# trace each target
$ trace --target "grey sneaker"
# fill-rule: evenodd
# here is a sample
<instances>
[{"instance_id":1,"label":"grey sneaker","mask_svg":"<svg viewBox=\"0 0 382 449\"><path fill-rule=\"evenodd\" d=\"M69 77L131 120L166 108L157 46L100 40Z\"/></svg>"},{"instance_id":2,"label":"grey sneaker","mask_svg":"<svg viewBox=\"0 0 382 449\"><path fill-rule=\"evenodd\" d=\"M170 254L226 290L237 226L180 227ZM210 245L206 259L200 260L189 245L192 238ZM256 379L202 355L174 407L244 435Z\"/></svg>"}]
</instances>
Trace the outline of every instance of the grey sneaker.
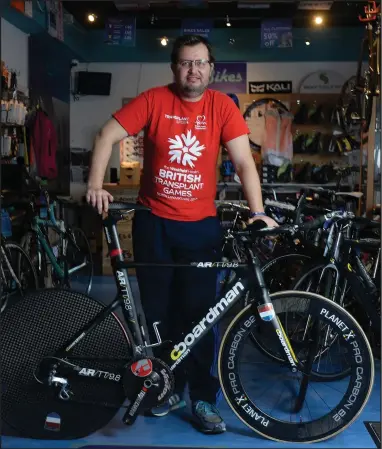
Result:
<instances>
[{"instance_id":1,"label":"grey sneaker","mask_svg":"<svg viewBox=\"0 0 382 449\"><path fill-rule=\"evenodd\" d=\"M217 434L222 433L226 431L226 425L219 412L215 406L207 402L201 400L193 402L192 407L192 413L196 419L196 423L200 431L204 433L211 434Z\"/></svg>"},{"instance_id":2,"label":"grey sneaker","mask_svg":"<svg viewBox=\"0 0 382 449\"><path fill-rule=\"evenodd\" d=\"M171 411L173 411L182 408L186 406L186 403L181 396L177 394L173 394L169 399L169 400L161 405L150 410L146 412L145 411L145 416L150 416L161 417L165 416Z\"/></svg>"}]
</instances>

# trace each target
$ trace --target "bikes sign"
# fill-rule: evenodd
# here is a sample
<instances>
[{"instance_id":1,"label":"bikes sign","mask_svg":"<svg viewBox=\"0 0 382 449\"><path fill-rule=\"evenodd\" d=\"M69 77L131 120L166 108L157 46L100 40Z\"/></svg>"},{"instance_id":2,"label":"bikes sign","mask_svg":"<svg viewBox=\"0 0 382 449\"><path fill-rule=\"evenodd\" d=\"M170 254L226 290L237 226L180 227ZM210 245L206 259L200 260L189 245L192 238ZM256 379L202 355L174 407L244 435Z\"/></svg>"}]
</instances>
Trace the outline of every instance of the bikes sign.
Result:
<instances>
[{"instance_id":1,"label":"bikes sign","mask_svg":"<svg viewBox=\"0 0 382 449\"><path fill-rule=\"evenodd\" d=\"M247 67L246 63L236 63L216 63L210 79L210 88L223 92L228 93L246 93L247 83Z\"/></svg>"}]
</instances>

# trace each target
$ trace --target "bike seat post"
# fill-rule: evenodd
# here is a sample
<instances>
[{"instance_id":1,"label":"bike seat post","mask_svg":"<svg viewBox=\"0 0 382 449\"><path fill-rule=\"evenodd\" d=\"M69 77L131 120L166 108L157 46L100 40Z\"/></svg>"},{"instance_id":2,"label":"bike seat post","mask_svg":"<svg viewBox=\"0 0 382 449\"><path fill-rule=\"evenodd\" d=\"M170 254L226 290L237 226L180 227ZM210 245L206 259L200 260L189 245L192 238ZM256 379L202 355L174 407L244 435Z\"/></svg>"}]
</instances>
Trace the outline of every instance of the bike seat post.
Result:
<instances>
[{"instance_id":1,"label":"bike seat post","mask_svg":"<svg viewBox=\"0 0 382 449\"><path fill-rule=\"evenodd\" d=\"M139 322L131 287L126 266L123 266L124 260L123 251L120 245L120 242L116 225L123 217L121 213L116 211L109 211L108 215L103 218L103 224L105 236L108 247L111 264L116 282L118 292L118 296L123 304L122 308L126 321L130 323L129 327L132 332L134 340L132 343L132 347L133 351L138 351L138 348L142 348L144 345L142 334L139 327Z\"/></svg>"}]
</instances>

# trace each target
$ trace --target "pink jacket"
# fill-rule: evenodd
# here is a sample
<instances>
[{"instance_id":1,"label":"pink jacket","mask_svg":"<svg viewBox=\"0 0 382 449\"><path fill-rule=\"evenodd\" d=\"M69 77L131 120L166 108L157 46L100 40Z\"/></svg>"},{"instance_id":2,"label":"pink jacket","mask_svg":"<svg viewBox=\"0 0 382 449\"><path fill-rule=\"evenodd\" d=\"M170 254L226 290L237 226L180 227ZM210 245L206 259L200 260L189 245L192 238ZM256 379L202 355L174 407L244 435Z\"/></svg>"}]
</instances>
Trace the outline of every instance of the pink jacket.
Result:
<instances>
[{"instance_id":1,"label":"pink jacket","mask_svg":"<svg viewBox=\"0 0 382 449\"><path fill-rule=\"evenodd\" d=\"M57 151L57 136L56 131L52 122L46 114L42 111L37 111L32 129L31 140L36 160L37 172L40 177L44 177L48 179L53 179L57 177L56 151Z\"/></svg>"}]
</instances>

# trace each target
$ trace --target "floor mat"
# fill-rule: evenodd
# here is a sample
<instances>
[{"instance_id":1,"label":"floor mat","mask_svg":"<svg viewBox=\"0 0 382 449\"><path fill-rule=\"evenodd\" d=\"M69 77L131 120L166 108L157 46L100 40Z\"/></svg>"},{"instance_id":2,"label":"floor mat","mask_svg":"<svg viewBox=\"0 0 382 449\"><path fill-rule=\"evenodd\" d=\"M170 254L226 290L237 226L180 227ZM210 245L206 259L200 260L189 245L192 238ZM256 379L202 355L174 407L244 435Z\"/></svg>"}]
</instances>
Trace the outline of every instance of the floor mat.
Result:
<instances>
[{"instance_id":1,"label":"floor mat","mask_svg":"<svg viewBox=\"0 0 382 449\"><path fill-rule=\"evenodd\" d=\"M381 422L369 422L365 421L364 423L369 433L373 439L377 447L380 448L381 446Z\"/></svg>"}]
</instances>

